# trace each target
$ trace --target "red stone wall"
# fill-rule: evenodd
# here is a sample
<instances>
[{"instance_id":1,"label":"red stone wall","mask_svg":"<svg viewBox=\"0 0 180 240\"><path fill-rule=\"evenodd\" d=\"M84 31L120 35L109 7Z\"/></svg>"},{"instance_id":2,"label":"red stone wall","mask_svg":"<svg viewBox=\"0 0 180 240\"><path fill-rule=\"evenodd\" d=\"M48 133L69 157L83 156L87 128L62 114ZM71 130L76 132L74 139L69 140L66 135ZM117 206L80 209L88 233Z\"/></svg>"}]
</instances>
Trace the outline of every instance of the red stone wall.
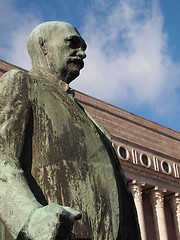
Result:
<instances>
[{"instance_id":1,"label":"red stone wall","mask_svg":"<svg viewBox=\"0 0 180 240\"><path fill-rule=\"evenodd\" d=\"M147 148L159 153L166 154L174 158L180 159L180 133L177 132L145 119L138 116L116 107L96 99L84 94L77 92L76 97L84 106L95 118L98 121L108 130L114 140L120 139L125 141L132 145L138 145L142 148Z\"/></svg>"},{"instance_id":2,"label":"red stone wall","mask_svg":"<svg viewBox=\"0 0 180 240\"><path fill-rule=\"evenodd\" d=\"M22 69L12 64L10 64L4 61L0 60L0 76L1 76L6 72L12 69L16 69L14 68L18 69Z\"/></svg>"}]
</instances>

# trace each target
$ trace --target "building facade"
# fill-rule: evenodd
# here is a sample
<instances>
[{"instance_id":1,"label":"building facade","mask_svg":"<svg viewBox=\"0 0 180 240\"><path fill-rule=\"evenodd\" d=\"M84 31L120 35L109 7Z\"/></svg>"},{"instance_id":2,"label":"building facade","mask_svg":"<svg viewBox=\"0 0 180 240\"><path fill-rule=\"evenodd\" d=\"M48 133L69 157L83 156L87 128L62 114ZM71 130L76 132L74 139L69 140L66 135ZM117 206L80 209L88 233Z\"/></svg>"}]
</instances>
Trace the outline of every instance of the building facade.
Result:
<instances>
[{"instance_id":1,"label":"building facade","mask_svg":"<svg viewBox=\"0 0 180 240\"><path fill-rule=\"evenodd\" d=\"M137 210L142 238L142 240L180 240L180 133L162 126L104 102L77 91L75 97L94 118L100 124L109 132L112 138L112 142L121 164L123 168L129 185L132 191ZM0 60L0 76L7 71L17 67L6 62ZM0 239L5 240L11 240L12 238L1 223Z\"/></svg>"}]
</instances>

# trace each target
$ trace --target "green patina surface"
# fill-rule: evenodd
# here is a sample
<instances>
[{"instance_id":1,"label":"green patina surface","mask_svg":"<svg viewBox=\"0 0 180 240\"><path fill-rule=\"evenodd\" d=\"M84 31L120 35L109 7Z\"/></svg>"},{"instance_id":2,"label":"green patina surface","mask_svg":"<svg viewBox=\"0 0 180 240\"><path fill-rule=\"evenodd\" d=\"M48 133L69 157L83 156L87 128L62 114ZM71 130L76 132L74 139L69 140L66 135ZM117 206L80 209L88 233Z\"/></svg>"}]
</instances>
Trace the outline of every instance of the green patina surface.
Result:
<instances>
[{"instance_id":1,"label":"green patina surface","mask_svg":"<svg viewBox=\"0 0 180 240\"><path fill-rule=\"evenodd\" d=\"M69 87L69 83L78 76L83 64L84 53L86 46L84 41L75 28L66 23L53 22L40 25L34 30L29 39L28 44L29 53L32 59L32 69L29 73L15 70L9 72L0 79L0 104L1 108L0 127L0 217L14 238L22 239L43 240L61 239L68 240L75 238L69 235L74 224L73 231L77 239L110 240L116 239L125 240L135 240L140 238L135 208L132 196L127 186L126 180L109 138L105 131L86 113L81 105L74 100ZM5 240L11 239L9 235L5 236L2 229L1 233ZM83 214L80 220L80 214L74 208ZM69 206L68 210L65 206Z\"/></svg>"}]
</instances>

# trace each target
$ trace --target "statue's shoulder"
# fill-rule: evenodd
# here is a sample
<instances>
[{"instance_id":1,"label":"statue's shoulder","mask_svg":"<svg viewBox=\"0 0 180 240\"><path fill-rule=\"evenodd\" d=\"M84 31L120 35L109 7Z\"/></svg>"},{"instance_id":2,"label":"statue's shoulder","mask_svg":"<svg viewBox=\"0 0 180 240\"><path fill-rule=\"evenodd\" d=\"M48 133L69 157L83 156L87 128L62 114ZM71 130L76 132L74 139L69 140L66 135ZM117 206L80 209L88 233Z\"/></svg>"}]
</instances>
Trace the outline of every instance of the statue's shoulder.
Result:
<instances>
[{"instance_id":1,"label":"statue's shoulder","mask_svg":"<svg viewBox=\"0 0 180 240\"><path fill-rule=\"evenodd\" d=\"M24 81L28 79L29 77L30 79L30 76L28 72L24 70L13 69L9 71L4 74L0 77L0 81L2 82L3 81L7 81L9 83L17 81L15 80L20 81Z\"/></svg>"},{"instance_id":2,"label":"statue's shoulder","mask_svg":"<svg viewBox=\"0 0 180 240\"><path fill-rule=\"evenodd\" d=\"M24 91L25 92L28 90L29 86L29 82L30 76L28 72L21 70L16 69L12 69L0 77L0 92L6 94L6 93L10 94L12 93Z\"/></svg>"}]
</instances>

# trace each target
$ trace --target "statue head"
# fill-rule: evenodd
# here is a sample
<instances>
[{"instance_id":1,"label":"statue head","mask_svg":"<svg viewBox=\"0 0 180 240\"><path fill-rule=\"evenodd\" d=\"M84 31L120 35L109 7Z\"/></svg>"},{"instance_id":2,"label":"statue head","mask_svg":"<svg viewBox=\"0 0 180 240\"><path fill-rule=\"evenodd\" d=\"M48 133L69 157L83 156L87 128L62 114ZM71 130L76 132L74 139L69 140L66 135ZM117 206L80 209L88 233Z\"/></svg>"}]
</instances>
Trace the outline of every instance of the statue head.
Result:
<instances>
[{"instance_id":1,"label":"statue head","mask_svg":"<svg viewBox=\"0 0 180 240\"><path fill-rule=\"evenodd\" d=\"M76 28L68 23L55 21L50 22L42 23L33 30L29 37L27 45L28 50L32 63L32 68L31 72L48 77L53 77L57 81L61 80L62 81L69 84L73 80L79 75L81 69L83 68L84 64L83 60L86 56L85 52L86 48L86 43L80 35Z\"/></svg>"}]
</instances>

